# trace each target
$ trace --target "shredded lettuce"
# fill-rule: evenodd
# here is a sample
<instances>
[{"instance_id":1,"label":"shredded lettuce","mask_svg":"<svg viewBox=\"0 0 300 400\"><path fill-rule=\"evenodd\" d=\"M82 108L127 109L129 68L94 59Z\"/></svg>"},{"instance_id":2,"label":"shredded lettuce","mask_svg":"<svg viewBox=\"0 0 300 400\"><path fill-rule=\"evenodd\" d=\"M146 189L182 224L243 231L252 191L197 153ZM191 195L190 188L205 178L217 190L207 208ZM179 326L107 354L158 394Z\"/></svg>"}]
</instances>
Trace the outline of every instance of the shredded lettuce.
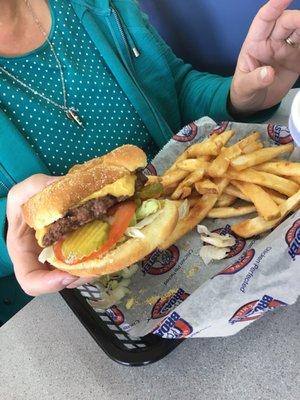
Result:
<instances>
[{"instance_id":1,"label":"shredded lettuce","mask_svg":"<svg viewBox=\"0 0 300 400\"><path fill-rule=\"evenodd\" d=\"M219 248L215 246L209 245L205 245L207 246L202 246L202 247L199 254L202 259L207 266L211 261L216 260L221 260L225 258L227 253L230 251L230 248Z\"/></svg>"},{"instance_id":2,"label":"shredded lettuce","mask_svg":"<svg viewBox=\"0 0 300 400\"><path fill-rule=\"evenodd\" d=\"M156 213L161 207L161 206L159 201L155 199L151 199L143 202L139 208L137 209L135 214L136 216L136 220L138 221L142 220L147 217L151 215Z\"/></svg>"},{"instance_id":3,"label":"shredded lettuce","mask_svg":"<svg viewBox=\"0 0 300 400\"><path fill-rule=\"evenodd\" d=\"M202 225L198 225L197 227L197 231L201 236L201 240L204 242L212 245L219 248L230 247L234 246L235 242L236 242L234 237L228 234L224 235L221 235L215 232L210 232L207 227Z\"/></svg>"},{"instance_id":4,"label":"shredded lettuce","mask_svg":"<svg viewBox=\"0 0 300 400\"><path fill-rule=\"evenodd\" d=\"M138 270L138 265L136 264L131 265L131 266L120 271L120 273L122 277L127 279L132 277Z\"/></svg>"},{"instance_id":5,"label":"shredded lettuce","mask_svg":"<svg viewBox=\"0 0 300 400\"><path fill-rule=\"evenodd\" d=\"M144 239L145 237L144 233L141 232L141 230L135 227L128 227L125 233L127 237L135 238Z\"/></svg>"},{"instance_id":6,"label":"shredded lettuce","mask_svg":"<svg viewBox=\"0 0 300 400\"><path fill-rule=\"evenodd\" d=\"M102 276L96 279L93 283L99 290L100 292L101 299L97 300L88 300L88 302L94 309L99 310L105 310L116 304L119 304L123 298L131 292L129 288L132 276L138 271L138 267L135 263L133 265L122 270L116 273L109 275Z\"/></svg>"},{"instance_id":7,"label":"shredded lettuce","mask_svg":"<svg viewBox=\"0 0 300 400\"><path fill-rule=\"evenodd\" d=\"M125 230L125 235L131 237L135 238L139 238L141 239L145 237L142 231L141 233L141 230L145 227L151 224L162 212L162 210L160 210L155 213L155 214L150 215L139 222L134 226L132 227L127 228L126 232Z\"/></svg>"},{"instance_id":8,"label":"shredded lettuce","mask_svg":"<svg viewBox=\"0 0 300 400\"><path fill-rule=\"evenodd\" d=\"M229 234L221 235L215 232L210 232L206 226L202 225L198 225L197 230L200 235L201 240L205 243L208 243L208 245L203 245L200 251L200 256L203 260L207 266L211 261L216 260L221 260L225 258L230 249L235 243L235 238Z\"/></svg>"},{"instance_id":9,"label":"shredded lettuce","mask_svg":"<svg viewBox=\"0 0 300 400\"><path fill-rule=\"evenodd\" d=\"M54 257L54 253L53 246L49 246L49 247L44 248L40 254L38 258L38 259L40 263L44 263L49 259L53 257Z\"/></svg>"},{"instance_id":10,"label":"shredded lettuce","mask_svg":"<svg viewBox=\"0 0 300 400\"><path fill-rule=\"evenodd\" d=\"M130 293L130 290L126 287L123 286L119 286L114 289L108 294L106 292L102 294L102 299L98 300L88 300L88 303L95 309L101 310L105 310L116 304L118 304L126 295Z\"/></svg>"}]
</instances>

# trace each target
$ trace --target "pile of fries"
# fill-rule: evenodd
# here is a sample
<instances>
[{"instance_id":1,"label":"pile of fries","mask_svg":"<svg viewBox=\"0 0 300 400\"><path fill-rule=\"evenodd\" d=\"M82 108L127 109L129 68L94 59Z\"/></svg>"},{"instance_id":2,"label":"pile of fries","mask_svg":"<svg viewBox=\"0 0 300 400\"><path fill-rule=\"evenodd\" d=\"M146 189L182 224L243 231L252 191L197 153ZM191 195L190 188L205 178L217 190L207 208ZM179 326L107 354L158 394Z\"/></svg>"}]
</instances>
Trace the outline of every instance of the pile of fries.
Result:
<instances>
[{"instance_id":1,"label":"pile of fries","mask_svg":"<svg viewBox=\"0 0 300 400\"><path fill-rule=\"evenodd\" d=\"M290 162L279 158L292 152L294 148L292 143L275 147L264 147L259 132L253 132L248 136L232 145L227 145L236 133L232 130L228 130L219 135L215 134L202 142L193 145L188 148L177 158L172 166L160 177L152 177L152 181L158 180L164 188L164 197L178 201L178 206L186 199L185 204L188 204L188 212L180 220L168 241L164 243L163 248L166 248L192 229L205 218L231 218L256 213L256 215L237 223L232 226L232 231L241 237L248 238L265 232L275 227L287 216L298 209L300 205L300 163Z\"/></svg>"}]
</instances>

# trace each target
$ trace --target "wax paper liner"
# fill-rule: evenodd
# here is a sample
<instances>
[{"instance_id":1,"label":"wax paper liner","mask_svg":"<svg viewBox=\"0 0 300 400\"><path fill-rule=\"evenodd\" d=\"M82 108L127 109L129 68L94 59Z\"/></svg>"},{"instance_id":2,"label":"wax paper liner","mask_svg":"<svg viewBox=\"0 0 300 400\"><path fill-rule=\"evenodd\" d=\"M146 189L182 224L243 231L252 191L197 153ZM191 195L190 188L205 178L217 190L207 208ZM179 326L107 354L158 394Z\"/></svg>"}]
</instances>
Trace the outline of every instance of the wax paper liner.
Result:
<instances>
[{"instance_id":1,"label":"wax paper liner","mask_svg":"<svg viewBox=\"0 0 300 400\"><path fill-rule=\"evenodd\" d=\"M167 250L154 252L139 264L139 270L133 278L130 286L131 292L122 302L106 311L110 316L121 322L121 327L133 336L143 336L151 332L164 338L213 337L233 335L259 318L267 311L295 303L300 292L300 211L288 218L269 234L247 240L238 237L226 259L205 265L199 255L202 244L199 234L194 230L188 234ZM219 125L209 118L205 117L182 129L159 153L147 169L149 174L162 174L187 147L196 142L200 142L214 132L220 133L228 129L234 129L237 133L229 143L233 143L253 131L260 131L265 145L272 146L293 142L288 130L285 126L235 123L224 122ZM234 222L250 217L244 216L239 218L223 220L205 219L202 223L212 231L217 231L222 234L231 233L230 227ZM300 154L296 152L292 158L300 161Z\"/></svg>"}]
</instances>

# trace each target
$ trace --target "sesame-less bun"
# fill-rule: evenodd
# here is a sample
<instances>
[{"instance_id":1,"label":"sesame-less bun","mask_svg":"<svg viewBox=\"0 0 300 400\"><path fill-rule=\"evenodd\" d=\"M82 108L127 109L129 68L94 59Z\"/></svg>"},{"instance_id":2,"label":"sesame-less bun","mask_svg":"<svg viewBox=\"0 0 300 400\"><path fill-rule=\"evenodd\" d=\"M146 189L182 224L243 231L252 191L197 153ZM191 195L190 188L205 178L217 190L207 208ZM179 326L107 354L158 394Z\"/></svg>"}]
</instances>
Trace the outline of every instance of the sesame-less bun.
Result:
<instances>
[{"instance_id":1,"label":"sesame-less bun","mask_svg":"<svg viewBox=\"0 0 300 400\"><path fill-rule=\"evenodd\" d=\"M144 234L144 238L131 238L126 241L107 253L103 258L87 261L73 265L68 265L58 260L53 256L47 260L50 264L73 275L81 277L97 276L110 274L123 269L144 258L158 247L161 243L165 241L175 228L178 218L178 209L175 202L165 200L163 210L152 223L141 230Z\"/></svg>"},{"instance_id":2,"label":"sesame-less bun","mask_svg":"<svg viewBox=\"0 0 300 400\"><path fill-rule=\"evenodd\" d=\"M101 157L93 159L83 164L74 166L64 177L50 185L27 201L22 207L24 219L28 225L36 230L40 230L54 222L60 218L71 208L76 206L84 199L108 185L127 175L131 175L135 170L145 167L147 162L145 153L137 147L132 145L125 145Z\"/></svg>"}]
</instances>

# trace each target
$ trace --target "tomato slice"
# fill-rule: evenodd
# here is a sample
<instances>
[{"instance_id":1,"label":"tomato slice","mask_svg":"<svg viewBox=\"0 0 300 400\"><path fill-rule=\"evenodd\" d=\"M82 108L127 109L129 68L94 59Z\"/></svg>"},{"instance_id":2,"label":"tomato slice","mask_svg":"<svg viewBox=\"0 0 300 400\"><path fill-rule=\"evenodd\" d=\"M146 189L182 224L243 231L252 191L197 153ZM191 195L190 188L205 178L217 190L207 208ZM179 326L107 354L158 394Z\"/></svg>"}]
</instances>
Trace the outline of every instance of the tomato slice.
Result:
<instances>
[{"instance_id":1,"label":"tomato slice","mask_svg":"<svg viewBox=\"0 0 300 400\"><path fill-rule=\"evenodd\" d=\"M82 262L91 260L99 257L109 251L121 238L128 227L135 213L136 209L136 205L134 201L128 201L118 204L115 208L114 221L110 229L108 239L98 250L89 255L78 260L71 261L67 261L63 253L62 248L64 240L63 238L54 245L54 252L55 256L58 260L68 264L73 265Z\"/></svg>"}]
</instances>

